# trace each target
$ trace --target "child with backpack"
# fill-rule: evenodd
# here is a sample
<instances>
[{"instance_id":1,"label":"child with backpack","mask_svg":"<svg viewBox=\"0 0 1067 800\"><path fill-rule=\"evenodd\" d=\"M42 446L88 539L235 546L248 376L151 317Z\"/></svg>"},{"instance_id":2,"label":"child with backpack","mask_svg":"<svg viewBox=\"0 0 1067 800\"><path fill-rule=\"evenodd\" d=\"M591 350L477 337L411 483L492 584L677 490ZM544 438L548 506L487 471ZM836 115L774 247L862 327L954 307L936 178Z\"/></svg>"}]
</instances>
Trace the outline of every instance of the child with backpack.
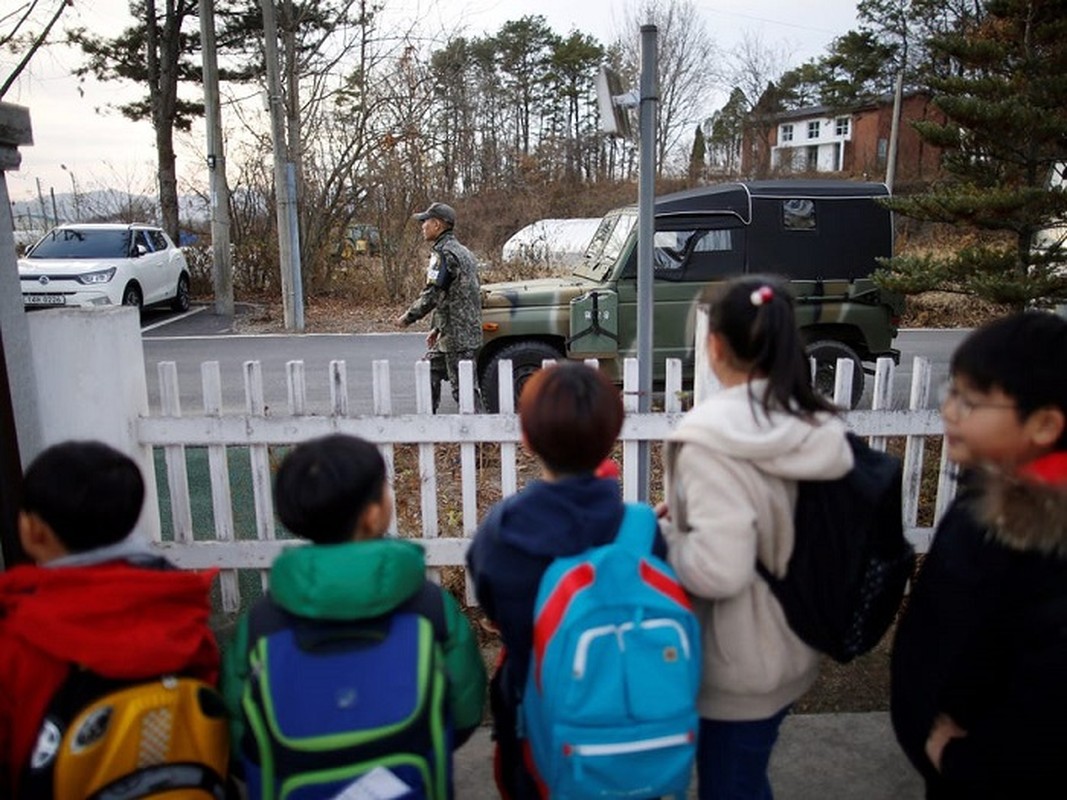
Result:
<instances>
[{"instance_id":1,"label":"child with backpack","mask_svg":"<svg viewBox=\"0 0 1067 800\"><path fill-rule=\"evenodd\" d=\"M689 780L696 725L695 694L699 678L698 629L682 590L653 552L664 554L651 507L623 505L617 480L603 478L600 469L616 441L625 415L619 391L602 372L578 362L564 362L536 372L525 385L518 403L523 443L541 465L542 477L493 507L480 526L466 557L479 603L500 634L504 649L489 688L496 742L495 775L500 796L517 800L547 797L651 797L657 792L639 793L650 782L639 771L647 766L662 781L674 770L678 776L672 787L683 791ZM641 675L630 675L634 695L626 699L616 641L624 641L635 663L645 656L644 643L629 634L648 630L663 636ZM635 622L613 620L613 611L598 605L605 594L622 608L630 601L650 594ZM551 721L570 713L580 724L556 727L565 741L548 743ZM638 561L661 594L657 594L627 570ZM575 640L586 643L575 662L566 647ZM660 729L646 722L642 702L652 707ZM593 615L593 630L575 630L585 619L580 613ZM567 694L575 705L568 709L552 703ZM581 723L600 724L614 730L580 729ZM646 745L653 740L665 746L659 751Z\"/></svg>"},{"instance_id":2,"label":"child with backpack","mask_svg":"<svg viewBox=\"0 0 1067 800\"><path fill-rule=\"evenodd\" d=\"M1067 450L1067 321L1053 314L1031 310L995 320L971 332L954 353L940 403L948 458L962 469L958 495L940 521L898 624L891 657L891 716L898 743L925 780L928 798L1063 797L1067 792L1067 726Z\"/></svg>"},{"instance_id":3,"label":"child with backpack","mask_svg":"<svg viewBox=\"0 0 1067 800\"><path fill-rule=\"evenodd\" d=\"M698 704L701 719L697 758L698 790L701 800L772 797L767 768L779 728L791 705L807 691L816 678L820 655L792 630L776 597L758 570L759 563L779 578L785 574L793 544L797 481L838 479L850 470L854 461L844 425L830 403L813 390L790 295L784 284L770 277L747 276L711 286L701 300L709 306L708 357L722 388L686 414L665 445L665 514L662 525L671 564L691 596L703 629L704 671Z\"/></svg>"},{"instance_id":4,"label":"child with backpack","mask_svg":"<svg viewBox=\"0 0 1067 800\"><path fill-rule=\"evenodd\" d=\"M180 572L131 535L141 513L145 487L140 470L129 457L98 441L69 441L47 448L28 466L23 479L18 531L22 549L36 564L17 566L0 575L0 797L64 798L106 795L107 781L121 782L128 774L107 772L125 765L179 791L183 784L164 774L179 745L189 748L179 758L206 761L192 770L205 788L222 786L228 755L224 709L185 709L193 740L165 725L158 732L174 736L170 749L158 744L147 749L139 727L127 726L129 706L112 703L108 715L80 729L75 718L106 689L167 693L187 684L199 698L217 678L218 650L208 623L210 608L209 590L215 572ZM80 730L95 747L83 754L70 738ZM170 678L150 680L173 675L196 680L189 684ZM173 701L162 700L169 712Z\"/></svg>"},{"instance_id":5,"label":"child with backpack","mask_svg":"<svg viewBox=\"0 0 1067 800\"><path fill-rule=\"evenodd\" d=\"M481 722L485 692L485 668L470 626L454 597L426 578L424 552L416 541L384 537L392 518L392 495L383 458L375 445L356 437L336 433L299 444L284 457L276 476L274 494L278 518L293 533L311 545L286 549L271 566L269 592L241 619L224 659L223 689L233 716L233 739L250 798L274 798L300 784L303 798L333 798L353 787L354 796L417 797L440 800L452 797L452 750L464 742Z\"/></svg>"}]
</instances>

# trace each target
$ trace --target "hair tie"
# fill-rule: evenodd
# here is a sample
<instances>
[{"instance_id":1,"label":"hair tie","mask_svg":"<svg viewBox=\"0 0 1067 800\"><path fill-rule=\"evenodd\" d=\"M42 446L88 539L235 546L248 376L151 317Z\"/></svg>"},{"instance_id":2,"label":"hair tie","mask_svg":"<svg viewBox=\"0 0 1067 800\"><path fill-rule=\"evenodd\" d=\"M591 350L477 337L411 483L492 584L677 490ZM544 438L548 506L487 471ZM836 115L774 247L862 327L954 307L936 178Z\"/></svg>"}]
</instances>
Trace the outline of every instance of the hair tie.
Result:
<instances>
[{"instance_id":1,"label":"hair tie","mask_svg":"<svg viewBox=\"0 0 1067 800\"><path fill-rule=\"evenodd\" d=\"M759 307L771 301L774 296L774 291L769 285L763 285L752 292L750 296L750 301L753 306Z\"/></svg>"}]
</instances>

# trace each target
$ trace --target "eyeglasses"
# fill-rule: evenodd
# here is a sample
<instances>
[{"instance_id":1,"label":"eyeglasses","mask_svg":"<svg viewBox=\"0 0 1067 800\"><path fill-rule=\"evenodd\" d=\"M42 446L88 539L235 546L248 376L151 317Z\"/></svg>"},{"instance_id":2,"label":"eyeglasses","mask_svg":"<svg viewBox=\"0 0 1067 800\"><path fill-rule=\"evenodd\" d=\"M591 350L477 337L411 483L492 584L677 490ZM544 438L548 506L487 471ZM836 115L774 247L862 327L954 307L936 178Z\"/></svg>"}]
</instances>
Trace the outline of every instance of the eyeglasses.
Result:
<instances>
[{"instance_id":1,"label":"eyeglasses","mask_svg":"<svg viewBox=\"0 0 1067 800\"><path fill-rule=\"evenodd\" d=\"M953 406L959 419L965 419L974 411L982 409L1016 409L1017 405L1013 403L987 403L975 401L969 398L957 387L951 382L946 382L938 388L938 396L939 406L943 409L950 405Z\"/></svg>"}]
</instances>

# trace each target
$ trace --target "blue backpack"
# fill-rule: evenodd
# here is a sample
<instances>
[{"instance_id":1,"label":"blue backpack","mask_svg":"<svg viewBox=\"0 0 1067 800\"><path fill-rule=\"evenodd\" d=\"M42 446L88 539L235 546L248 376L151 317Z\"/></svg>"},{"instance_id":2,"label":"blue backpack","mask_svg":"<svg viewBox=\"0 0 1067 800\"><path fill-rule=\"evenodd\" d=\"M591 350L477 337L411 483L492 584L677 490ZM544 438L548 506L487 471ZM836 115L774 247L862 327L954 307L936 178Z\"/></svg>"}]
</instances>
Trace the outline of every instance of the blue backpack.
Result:
<instances>
[{"instance_id":1,"label":"blue backpack","mask_svg":"<svg viewBox=\"0 0 1067 800\"><path fill-rule=\"evenodd\" d=\"M696 701L701 669L699 625L672 568L651 553L657 525L653 510L645 505L628 504L615 542L554 561L541 579L535 607L533 652L519 715L520 737L527 740L539 778L552 798L647 798L671 795L684 796L691 778L698 726Z\"/></svg>"},{"instance_id":2,"label":"blue backpack","mask_svg":"<svg viewBox=\"0 0 1067 800\"><path fill-rule=\"evenodd\" d=\"M241 699L246 730L240 748L250 799L325 800L350 789L354 796L447 800L452 796L451 755L452 731L447 709L447 681L440 644L447 634L440 588L427 582L420 593L389 615L373 620L341 621L312 620L289 614L265 597L253 609L249 616L250 674ZM389 793L381 795L381 785L389 786Z\"/></svg>"}]
</instances>

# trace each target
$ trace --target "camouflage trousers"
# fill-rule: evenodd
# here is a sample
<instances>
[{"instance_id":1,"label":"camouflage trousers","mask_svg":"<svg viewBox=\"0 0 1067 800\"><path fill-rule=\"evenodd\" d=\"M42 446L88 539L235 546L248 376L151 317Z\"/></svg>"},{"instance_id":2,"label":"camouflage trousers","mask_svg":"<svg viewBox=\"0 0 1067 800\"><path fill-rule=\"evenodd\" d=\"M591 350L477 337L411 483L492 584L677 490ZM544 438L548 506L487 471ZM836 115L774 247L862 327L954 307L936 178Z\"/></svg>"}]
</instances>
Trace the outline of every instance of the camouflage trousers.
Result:
<instances>
[{"instance_id":1,"label":"camouflage trousers","mask_svg":"<svg viewBox=\"0 0 1067 800\"><path fill-rule=\"evenodd\" d=\"M465 360L475 361L477 350L442 351L434 349L428 352L425 357L430 363L431 391L433 412L436 413L440 402L442 381L447 380L450 384L452 395L458 406L459 400L459 362ZM475 377L475 405L477 410L480 406L480 391Z\"/></svg>"}]
</instances>

